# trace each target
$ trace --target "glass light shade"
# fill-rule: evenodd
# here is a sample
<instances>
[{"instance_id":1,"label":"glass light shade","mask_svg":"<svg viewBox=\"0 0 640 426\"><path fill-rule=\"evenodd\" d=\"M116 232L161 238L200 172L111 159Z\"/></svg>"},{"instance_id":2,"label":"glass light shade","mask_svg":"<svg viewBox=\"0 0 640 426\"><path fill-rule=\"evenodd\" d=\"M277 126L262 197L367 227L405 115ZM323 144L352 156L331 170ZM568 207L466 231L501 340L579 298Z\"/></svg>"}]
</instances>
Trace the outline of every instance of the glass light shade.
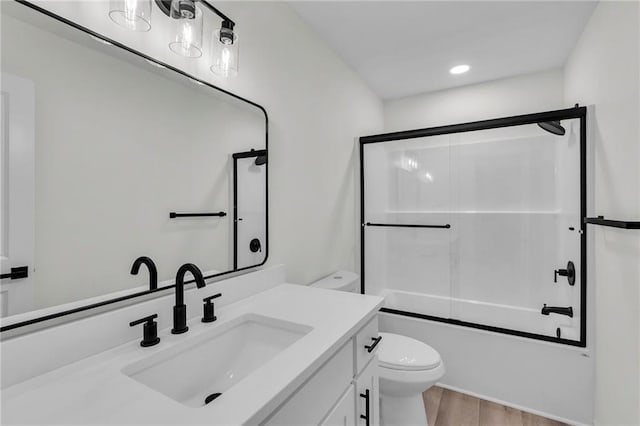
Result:
<instances>
[{"instance_id":1,"label":"glass light shade","mask_svg":"<svg viewBox=\"0 0 640 426\"><path fill-rule=\"evenodd\" d=\"M173 19L175 27L173 40L169 44L169 48L175 53L181 56L191 58L197 58L202 56L203 16L201 9L194 5L190 10L195 12L195 16L191 17L185 17L185 15L180 13L181 8L186 4L193 4L193 2L182 0L172 0L171 7L171 16Z\"/></svg>"},{"instance_id":2,"label":"glass light shade","mask_svg":"<svg viewBox=\"0 0 640 426\"><path fill-rule=\"evenodd\" d=\"M110 7L109 16L112 21L125 28L132 31L145 32L151 30L151 10L152 4L151 0L110 0Z\"/></svg>"},{"instance_id":3,"label":"glass light shade","mask_svg":"<svg viewBox=\"0 0 640 426\"><path fill-rule=\"evenodd\" d=\"M235 32L233 34L233 43L223 43L220 39L220 30L213 31L212 40L212 64L210 68L212 72L223 77L236 76L238 72L239 62L239 53L238 38Z\"/></svg>"}]
</instances>

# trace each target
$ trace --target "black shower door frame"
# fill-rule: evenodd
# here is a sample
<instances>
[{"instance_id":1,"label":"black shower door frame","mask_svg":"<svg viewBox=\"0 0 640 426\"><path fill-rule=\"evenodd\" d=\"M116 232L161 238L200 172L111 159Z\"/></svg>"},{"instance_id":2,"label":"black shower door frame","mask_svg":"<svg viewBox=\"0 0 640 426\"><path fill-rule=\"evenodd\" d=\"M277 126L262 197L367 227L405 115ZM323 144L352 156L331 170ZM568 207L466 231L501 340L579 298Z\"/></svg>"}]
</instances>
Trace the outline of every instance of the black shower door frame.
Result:
<instances>
[{"instance_id":1,"label":"black shower door frame","mask_svg":"<svg viewBox=\"0 0 640 426\"><path fill-rule=\"evenodd\" d=\"M521 115L450 125L365 136L359 138L360 178L360 258L361 294L366 294L365 267L365 228L375 224L365 223L365 185L364 172L365 168L364 153L364 145L442 135L517 126L549 121L559 121L569 119L580 119L580 256L581 260L580 269L580 310L581 314L580 323L580 340L573 340L476 323L383 307L379 311L404 316L462 326L504 334L580 347L586 347L587 341L587 228L586 224L587 212L587 108L577 105L573 108Z\"/></svg>"}]
</instances>

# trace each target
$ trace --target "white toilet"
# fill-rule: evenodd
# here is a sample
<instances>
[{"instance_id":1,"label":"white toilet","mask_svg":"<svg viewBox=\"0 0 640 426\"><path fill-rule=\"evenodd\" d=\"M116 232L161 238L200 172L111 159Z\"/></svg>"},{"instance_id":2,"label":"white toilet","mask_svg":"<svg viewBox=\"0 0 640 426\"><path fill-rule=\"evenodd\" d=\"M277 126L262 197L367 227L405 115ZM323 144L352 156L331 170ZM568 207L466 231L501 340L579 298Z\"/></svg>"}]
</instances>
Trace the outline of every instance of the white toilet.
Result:
<instances>
[{"instance_id":1,"label":"white toilet","mask_svg":"<svg viewBox=\"0 0 640 426\"><path fill-rule=\"evenodd\" d=\"M427 425L427 420L422 393L435 384L445 373L445 368L438 352L425 343L409 337L401 335L381 332L382 339L378 347L378 360L380 383L380 419L382 425L412 425ZM358 292L358 277L356 273L345 271L339 271L311 284L315 287L352 292Z\"/></svg>"}]
</instances>

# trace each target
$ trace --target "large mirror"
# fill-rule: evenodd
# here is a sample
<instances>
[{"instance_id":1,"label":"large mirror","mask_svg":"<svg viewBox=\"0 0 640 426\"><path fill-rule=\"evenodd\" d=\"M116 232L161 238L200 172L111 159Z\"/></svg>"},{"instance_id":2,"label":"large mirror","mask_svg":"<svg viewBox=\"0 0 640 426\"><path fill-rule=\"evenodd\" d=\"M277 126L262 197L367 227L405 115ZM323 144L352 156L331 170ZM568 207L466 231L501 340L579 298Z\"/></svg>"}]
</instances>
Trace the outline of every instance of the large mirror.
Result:
<instances>
[{"instance_id":1,"label":"large mirror","mask_svg":"<svg viewBox=\"0 0 640 426\"><path fill-rule=\"evenodd\" d=\"M91 35L79 28L17 2L3 2L1 29L2 114L1 181L0 253L3 278L0 290L3 332L44 315L55 316L71 309L144 294L154 289L146 262L135 275L131 273L136 258L149 257L157 268L157 289L172 285L178 266L188 262L196 264L210 278L264 264L267 254L267 115L259 105L199 81L182 72Z\"/></svg>"}]
</instances>

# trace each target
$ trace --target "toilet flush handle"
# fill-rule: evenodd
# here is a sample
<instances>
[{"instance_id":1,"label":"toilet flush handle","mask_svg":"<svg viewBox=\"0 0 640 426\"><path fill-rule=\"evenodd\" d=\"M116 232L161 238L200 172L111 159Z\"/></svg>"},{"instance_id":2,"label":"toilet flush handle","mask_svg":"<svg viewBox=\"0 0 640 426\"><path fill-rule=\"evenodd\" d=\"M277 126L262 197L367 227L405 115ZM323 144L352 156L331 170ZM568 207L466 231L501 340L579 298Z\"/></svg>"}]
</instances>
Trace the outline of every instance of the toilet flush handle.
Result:
<instances>
[{"instance_id":1,"label":"toilet flush handle","mask_svg":"<svg viewBox=\"0 0 640 426\"><path fill-rule=\"evenodd\" d=\"M377 338L371 338L373 342L371 345L365 345L365 348L369 353L372 352L382 339L382 336L378 336Z\"/></svg>"}]
</instances>

